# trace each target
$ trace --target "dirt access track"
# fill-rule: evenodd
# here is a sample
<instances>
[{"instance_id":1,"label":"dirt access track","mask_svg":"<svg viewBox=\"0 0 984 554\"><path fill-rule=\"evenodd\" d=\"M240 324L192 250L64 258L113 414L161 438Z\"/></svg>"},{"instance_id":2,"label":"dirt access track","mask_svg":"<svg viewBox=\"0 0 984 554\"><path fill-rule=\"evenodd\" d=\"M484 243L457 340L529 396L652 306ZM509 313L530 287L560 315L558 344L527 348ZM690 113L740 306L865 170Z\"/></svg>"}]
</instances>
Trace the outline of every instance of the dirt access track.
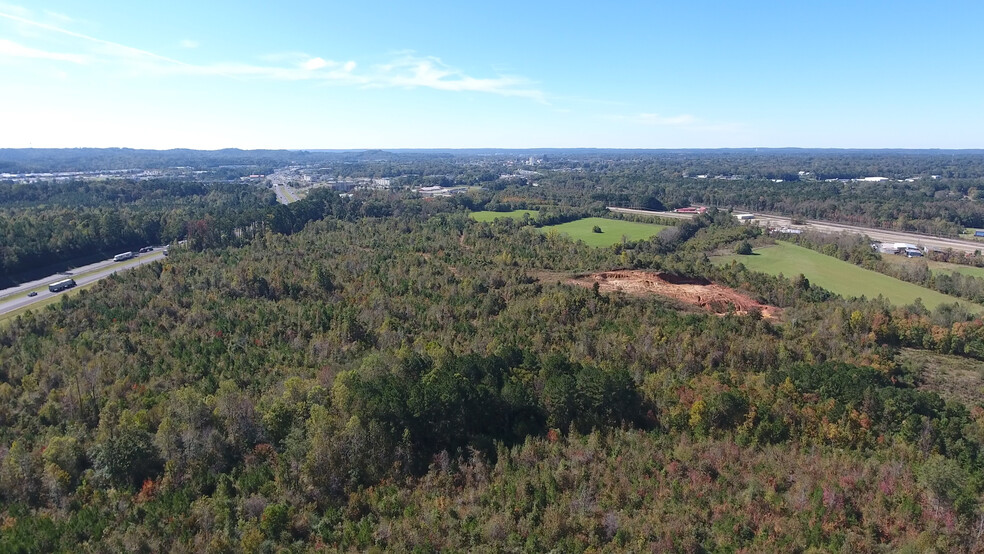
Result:
<instances>
[{"instance_id":1,"label":"dirt access track","mask_svg":"<svg viewBox=\"0 0 984 554\"><path fill-rule=\"evenodd\" d=\"M765 317L771 319L778 319L782 311L776 307L762 304L749 297L726 286L715 284L705 279L684 277L662 272L654 273L637 270L618 270L587 275L569 280L570 284L591 288L598 282L600 292L611 292L620 291L632 295L648 295L655 294L693 305L718 314L735 313L744 314L753 310L758 311Z\"/></svg>"}]
</instances>

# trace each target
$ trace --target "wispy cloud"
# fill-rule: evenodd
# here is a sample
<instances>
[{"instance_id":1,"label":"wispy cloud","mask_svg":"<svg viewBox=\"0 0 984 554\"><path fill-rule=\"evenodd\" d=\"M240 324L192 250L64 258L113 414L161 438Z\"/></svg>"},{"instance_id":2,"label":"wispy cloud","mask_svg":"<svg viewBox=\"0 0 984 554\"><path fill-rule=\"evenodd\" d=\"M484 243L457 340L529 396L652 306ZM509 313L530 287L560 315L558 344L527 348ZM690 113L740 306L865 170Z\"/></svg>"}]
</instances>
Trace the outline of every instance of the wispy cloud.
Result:
<instances>
[{"instance_id":1,"label":"wispy cloud","mask_svg":"<svg viewBox=\"0 0 984 554\"><path fill-rule=\"evenodd\" d=\"M76 32L62 26L32 19L21 10L0 11L0 18L57 36L74 40L84 54L64 55L7 41L0 45L0 57L28 57L80 63L90 61L126 70L132 73L163 76L173 75L216 76L243 79L294 81L319 81L327 84L379 88L423 88L453 92L471 92L525 98L546 104L546 96L527 79L508 75L497 75L493 77L475 77L445 63L437 57L416 55L412 52L397 53L389 62L362 67L354 60L337 61L304 53L273 54L262 59L267 63L253 63L237 61L208 64L194 64L146 50ZM177 43L184 48L195 48L199 46L196 41L185 39ZM63 16L58 19L70 22L70 18Z\"/></svg>"},{"instance_id":2,"label":"wispy cloud","mask_svg":"<svg viewBox=\"0 0 984 554\"><path fill-rule=\"evenodd\" d=\"M29 17L31 14L30 10L18 5L14 5L10 4L0 1L0 11L17 15L24 17Z\"/></svg>"},{"instance_id":3,"label":"wispy cloud","mask_svg":"<svg viewBox=\"0 0 984 554\"><path fill-rule=\"evenodd\" d=\"M0 12L0 19L4 19L62 36L76 39L87 45L100 47L91 54L120 58L147 59L182 66L190 65L175 59L156 54L152 52L101 39L59 27L51 24L30 19L12 13Z\"/></svg>"},{"instance_id":4,"label":"wispy cloud","mask_svg":"<svg viewBox=\"0 0 984 554\"><path fill-rule=\"evenodd\" d=\"M63 23L70 23L75 20L71 17L62 13L49 10L44 10L44 14L49 18L57 20Z\"/></svg>"},{"instance_id":5,"label":"wispy cloud","mask_svg":"<svg viewBox=\"0 0 984 554\"><path fill-rule=\"evenodd\" d=\"M184 39L179 42L179 46L186 49L195 49L201 45L198 41L190 39Z\"/></svg>"},{"instance_id":6,"label":"wispy cloud","mask_svg":"<svg viewBox=\"0 0 984 554\"><path fill-rule=\"evenodd\" d=\"M91 59L84 55L47 51L30 47L5 39L0 39L0 59L9 58L21 58L47 60L80 64L88 63Z\"/></svg>"},{"instance_id":7,"label":"wispy cloud","mask_svg":"<svg viewBox=\"0 0 984 554\"><path fill-rule=\"evenodd\" d=\"M346 67L353 67L352 62L341 63L315 58L290 66L278 66L241 63L222 63L202 65L191 65L173 66L157 64L143 65L138 69L145 74L163 76L181 75L207 77L223 77L250 80L287 81L321 81L341 85L359 85L369 83L366 77L352 74Z\"/></svg>"},{"instance_id":8,"label":"wispy cloud","mask_svg":"<svg viewBox=\"0 0 984 554\"><path fill-rule=\"evenodd\" d=\"M329 62L319 57L314 57L303 63L302 66L305 69L313 71L314 70L321 69L328 66Z\"/></svg>"},{"instance_id":9,"label":"wispy cloud","mask_svg":"<svg viewBox=\"0 0 984 554\"><path fill-rule=\"evenodd\" d=\"M449 91L461 91L482 92L502 95L528 98L545 103L545 96L543 92L532 87L526 79L510 76L500 76L493 78L475 78L445 64L437 57L419 57L412 54L406 54L392 62L380 66L375 84L413 88L423 87Z\"/></svg>"}]
</instances>

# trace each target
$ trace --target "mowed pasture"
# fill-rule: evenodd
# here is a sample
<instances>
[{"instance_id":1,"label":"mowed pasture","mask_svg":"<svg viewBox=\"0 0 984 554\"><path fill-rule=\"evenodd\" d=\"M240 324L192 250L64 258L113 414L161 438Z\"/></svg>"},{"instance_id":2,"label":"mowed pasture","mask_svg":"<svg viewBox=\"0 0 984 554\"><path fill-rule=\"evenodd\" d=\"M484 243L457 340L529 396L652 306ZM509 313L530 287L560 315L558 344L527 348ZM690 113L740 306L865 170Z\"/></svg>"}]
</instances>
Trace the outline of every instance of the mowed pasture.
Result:
<instances>
[{"instance_id":1,"label":"mowed pasture","mask_svg":"<svg viewBox=\"0 0 984 554\"><path fill-rule=\"evenodd\" d=\"M774 245L755 249L753 255L741 256L735 254L715 257L714 262L722 264L737 260L749 269L775 275L781 274L790 278L802 273L813 284L849 298L863 296L870 298L882 296L895 305L908 305L920 298L924 306L932 310L940 305L957 302L972 312L979 313L983 311L981 306L910 283L905 282L793 244L779 242Z\"/></svg>"},{"instance_id":2,"label":"mowed pasture","mask_svg":"<svg viewBox=\"0 0 984 554\"><path fill-rule=\"evenodd\" d=\"M610 219L597 217L590 217L561 224L541 227L541 232L549 232L554 230L575 240L581 240L590 246L597 247L607 247L621 242L623 237L631 241L647 239L655 235L668 226L662 225ZM597 234L593 229L596 225L602 232Z\"/></svg>"},{"instance_id":3,"label":"mowed pasture","mask_svg":"<svg viewBox=\"0 0 984 554\"><path fill-rule=\"evenodd\" d=\"M925 263L933 274L947 273L945 274L959 273L963 275L980 278L984 278L984 268L958 264L928 260L921 258L907 258L903 256L898 256L890 254L882 254L882 259L890 263L907 266Z\"/></svg>"},{"instance_id":4,"label":"mowed pasture","mask_svg":"<svg viewBox=\"0 0 984 554\"><path fill-rule=\"evenodd\" d=\"M538 211L534 210L515 210L508 212L484 211L478 211L469 213L471 218L481 222L492 222L497 219L502 218L523 219L524 214L529 214L531 219L536 219L538 216Z\"/></svg>"}]
</instances>

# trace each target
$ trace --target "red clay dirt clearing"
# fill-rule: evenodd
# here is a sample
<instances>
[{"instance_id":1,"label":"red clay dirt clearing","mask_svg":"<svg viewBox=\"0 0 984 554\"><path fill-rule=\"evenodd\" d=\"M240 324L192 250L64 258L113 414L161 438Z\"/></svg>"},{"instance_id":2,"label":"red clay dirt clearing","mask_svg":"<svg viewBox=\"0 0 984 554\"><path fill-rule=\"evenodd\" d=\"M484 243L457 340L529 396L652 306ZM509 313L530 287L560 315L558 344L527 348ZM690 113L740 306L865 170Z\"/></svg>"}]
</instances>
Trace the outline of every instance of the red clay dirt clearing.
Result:
<instances>
[{"instance_id":1,"label":"red clay dirt clearing","mask_svg":"<svg viewBox=\"0 0 984 554\"><path fill-rule=\"evenodd\" d=\"M781 309L760 303L751 298L728 287L716 284L702 278L688 278L666 273L653 273L637 270L618 270L582 276L568 281L571 284L591 288L598 282L600 292L622 291L631 295L642 295L655 294L693 305L718 314L734 313L743 314L753 311L759 311L765 318L776 319L781 315Z\"/></svg>"}]
</instances>

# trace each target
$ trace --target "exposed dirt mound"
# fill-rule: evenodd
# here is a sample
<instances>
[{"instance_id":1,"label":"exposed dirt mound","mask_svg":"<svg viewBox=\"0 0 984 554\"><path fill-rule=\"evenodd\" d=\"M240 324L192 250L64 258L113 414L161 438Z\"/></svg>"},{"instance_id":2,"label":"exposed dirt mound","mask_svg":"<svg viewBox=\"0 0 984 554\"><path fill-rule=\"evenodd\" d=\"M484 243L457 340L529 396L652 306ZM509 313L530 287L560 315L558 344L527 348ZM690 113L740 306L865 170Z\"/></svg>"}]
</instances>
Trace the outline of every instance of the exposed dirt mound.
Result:
<instances>
[{"instance_id":1,"label":"exposed dirt mound","mask_svg":"<svg viewBox=\"0 0 984 554\"><path fill-rule=\"evenodd\" d=\"M726 286L715 284L706 279L681 276L663 272L653 273L636 270L624 270L597 273L572 279L569 283L590 288L598 283L600 292L612 292L620 290L628 294L641 295L656 294L700 307L718 314L724 314L732 311L742 314L755 310L768 318L778 318L782 312L779 308L761 304L753 299Z\"/></svg>"},{"instance_id":2,"label":"exposed dirt mound","mask_svg":"<svg viewBox=\"0 0 984 554\"><path fill-rule=\"evenodd\" d=\"M655 274L655 276L665 282L674 285L698 285L707 286L713 284L710 280L700 277L690 277L677 275L664 272L659 272Z\"/></svg>"}]
</instances>

